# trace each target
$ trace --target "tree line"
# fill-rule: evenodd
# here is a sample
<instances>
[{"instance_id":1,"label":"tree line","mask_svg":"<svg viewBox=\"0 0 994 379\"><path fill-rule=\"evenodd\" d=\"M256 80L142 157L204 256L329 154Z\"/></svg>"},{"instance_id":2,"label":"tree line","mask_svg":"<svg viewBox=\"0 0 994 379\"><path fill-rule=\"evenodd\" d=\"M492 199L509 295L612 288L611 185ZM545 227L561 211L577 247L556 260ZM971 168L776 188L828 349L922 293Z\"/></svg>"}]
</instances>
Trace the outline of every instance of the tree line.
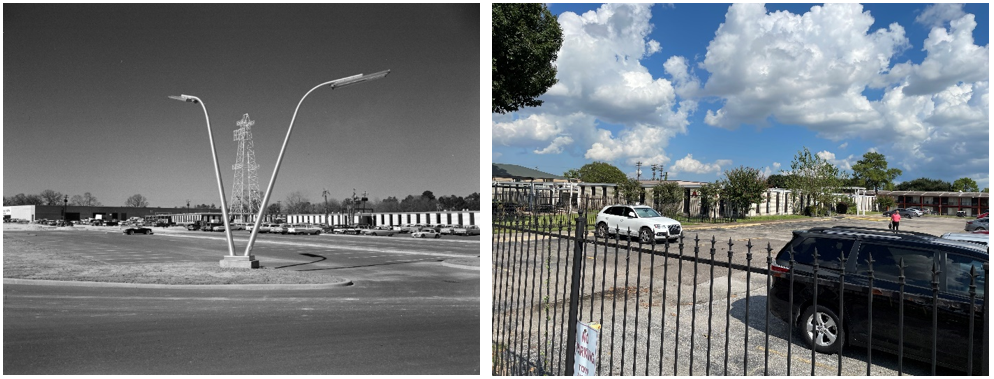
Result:
<instances>
[{"instance_id":1,"label":"tree line","mask_svg":"<svg viewBox=\"0 0 994 379\"><path fill-rule=\"evenodd\" d=\"M3 206L32 205L64 205L67 203L72 206L104 206L94 195L87 191L81 195L70 195L47 189L38 194L27 194L21 193L9 197L3 196ZM148 201L145 197L139 194L135 194L125 200L124 206L133 207L148 207Z\"/></svg>"},{"instance_id":2,"label":"tree line","mask_svg":"<svg viewBox=\"0 0 994 379\"><path fill-rule=\"evenodd\" d=\"M455 195L436 197L432 191L424 191L420 196L410 195L402 199L391 196L383 200L375 199L371 201L355 201L351 199L339 200L332 198L322 201L313 202L300 191L291 192L284 200L268 205L268 214L316 214L345 212L349 209L362 209L380 212L408 212L437 211L480 210L480 193L475 192L464 197ZM19 194L3 198L3 206L32 205L63 205L68 197L68 206L104 206L89 192L79 195L70 196L53 190L45 190L38 194ZM149 203L147 198L139 193L126 198L123 207L148 207ZM192 207L196 209L220 209L216 204L199 204Z\"/></svg>"},{"instance_id":3,"label":"tree line","mask_svg":"<svg viewBox=\"0 0 994 379\"><path fill-rule=\"evenodd\" d=\"M724 172L722 178L703 185L698 191L703 212L714 209L719 199L723 199L735 214L745 215L752 205L760 203L768 189L775 188L791 190L795 213L822 215L832 210L843 214L856 206L848 196L841 195L847 187L861 187L873 190L875 195L879 190L980 192L977 184L972 178L964 177L950 183L939 179L919 178L897 184L893 183L903 172L896 168L889 168L885 155L875 152L868 152L853 166L850 174L805 147L794 156L789 169L767 177L759 169L741 166ZM562 176L590 183L614 183L621 198L630 203L638 201L646 196L646 191L636 179L627 177L619 168L604 162L594 162L577 169L567 170ZM665 215L671 216L677 213L683 200L683 191L676 182L665 182L653 186L651 202L655 208ZM893 206L895 201L889 197L877 197L878 204L885 208ZM982 192L988 192L990 188L984 188Z\"/></svg>"}]
</instances>

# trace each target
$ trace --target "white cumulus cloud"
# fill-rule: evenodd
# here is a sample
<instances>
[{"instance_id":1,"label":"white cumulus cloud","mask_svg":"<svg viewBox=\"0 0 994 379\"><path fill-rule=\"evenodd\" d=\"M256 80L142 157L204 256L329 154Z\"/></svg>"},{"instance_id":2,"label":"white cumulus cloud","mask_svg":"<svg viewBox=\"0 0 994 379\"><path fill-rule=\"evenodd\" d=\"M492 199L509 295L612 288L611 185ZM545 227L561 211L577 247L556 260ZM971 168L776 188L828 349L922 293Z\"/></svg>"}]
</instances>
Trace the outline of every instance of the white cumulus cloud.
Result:
<instances>
[{"instance_id":1,"label":"white cumulus cloud","mask_svg":"<svg viewBox=\"0 0 994 379\"><path fill-rule=\"evenodd\" d=\"M701 174L706 173L719 173L723 168L732 165L732 160L722 159L717 160L713 163L704 163L693 158L692 154L688 154L687 156L676 161L669 171L676 173L680 172Z\"/></svg>"},{"instance_id":2,"label":"white cumulus cloud","mask_svg":"<svg viewBox=\"0 0 994 379\"><path fill-rule=\"evenodd\" d=\"M502 115L493 115L493 140L495 145L532 147L535 154L555 154L566 152L581 154L588 159L610 161L665 163L669 161L664 150L669 140L679 133L685 133L689 116L696 108L696 100L679 98L674 82L679 83L684 91L698 84L689 76L685 61L668 63L667 71L673 80L652 75L640 61L663 50L663 45L648 37L652 29L650 4L606 4L595 10L580 15L570 12L562 13L558 19L563 31L563 43L556 61L558 82L541 98L546 102L542 107L524 109L516 113L513 120L508 120ZM611 124L617 131L613 132L600 124Z\"/></svg>"}]
</instances>

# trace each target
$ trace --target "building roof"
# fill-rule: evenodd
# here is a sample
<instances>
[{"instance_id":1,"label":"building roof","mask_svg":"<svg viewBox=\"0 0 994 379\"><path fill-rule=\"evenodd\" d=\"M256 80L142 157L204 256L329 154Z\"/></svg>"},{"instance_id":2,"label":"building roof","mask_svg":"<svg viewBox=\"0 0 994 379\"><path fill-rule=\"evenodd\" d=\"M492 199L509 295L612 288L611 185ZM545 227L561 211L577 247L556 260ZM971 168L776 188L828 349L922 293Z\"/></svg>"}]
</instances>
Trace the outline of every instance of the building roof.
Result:
<instances>
[{"instance_id":1,"label":"building roof","mask_svg":"<svg viewBox=\"0 0 994 379\"><path fill-rule=\"evenodd\" d=\"M985 192L981 192L937 191L892 191L880 190L877 195L896 196L919 196L942 197L959 197L982 198L989 198L989 193Z\"/></svg>"},{"instance_id":2,"label":"building roof","mask_svg":"<svg viewBox=\"0 0 994 379\"><path fill-rule=\"evenodd\" d=\"M508 164L492 163L492 178L509 178L521 180L522 179L554 179L565 180L564 177L551 174L521 166L520 165Z\"/></svg>"}]
</instances>

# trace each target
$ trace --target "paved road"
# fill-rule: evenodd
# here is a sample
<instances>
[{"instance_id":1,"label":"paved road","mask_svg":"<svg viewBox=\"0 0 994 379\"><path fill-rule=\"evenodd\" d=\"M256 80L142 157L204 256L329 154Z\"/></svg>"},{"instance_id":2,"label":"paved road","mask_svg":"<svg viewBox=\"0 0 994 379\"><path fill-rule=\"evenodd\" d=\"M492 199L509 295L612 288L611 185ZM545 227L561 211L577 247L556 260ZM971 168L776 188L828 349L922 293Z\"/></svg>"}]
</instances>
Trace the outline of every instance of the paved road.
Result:
<instances>
[{"instance_id":1,"label":"paved road","mask_svg":"<svg viewBox=\"0 0 994 379\"><path fill-rule=\"evenodd\" d=\"M4 285L4 373L16 374L438 374L478 374L480 365L479 327L480 323L479 271L445 265L439 261L479 256L478 241L445 240L421 241L400 237L321 236L267 236L258 241L254 253L264 266L349 278L355 285L321 290L154 289L93 286ZM90 231L30 232L38 244L86 254L109 263L196 261L217 262L227 249L222 236L205 233L160 233L150 236L128 236ZM243 247L247 234L237 237Z\"/></svg>"}]
</instances>

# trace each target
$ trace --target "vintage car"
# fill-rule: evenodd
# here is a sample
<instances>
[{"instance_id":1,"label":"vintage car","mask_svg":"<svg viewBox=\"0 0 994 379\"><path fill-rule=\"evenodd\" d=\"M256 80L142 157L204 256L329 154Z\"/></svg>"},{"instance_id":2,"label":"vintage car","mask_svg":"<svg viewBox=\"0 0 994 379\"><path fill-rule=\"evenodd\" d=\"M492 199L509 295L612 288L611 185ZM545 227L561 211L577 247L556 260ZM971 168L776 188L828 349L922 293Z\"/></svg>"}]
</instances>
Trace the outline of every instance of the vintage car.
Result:
<instances>
[{"instance_id":1,"label":"vintage car","mask_svg":"<svg viewBox=\"0 0 994 379\"><path fill-rule=\"evenodd\" d=\"M418 238L440 238L440 234L435 229L431 228L423 228L423 229L411 233L411 237Z\"/></svg>"},{"instance_id":2,"label":"vintage car","mask_svg":"<svg viewBox=\"0 0 994 379\"><path fill-rule=\"evenodd\" d=\"M154 234L151 228L146 227L142 226L128 226L123 229L123 234L129 235L138 234L144 234L149 235Z\"/></svg>"},{"instance_id":3,"label":"vintage car","mask_svg":"<svg viewBox=\"0 0 994 379\"><path fill-rule=\"evenodd\" d=\"M285 234L293 234L297 235L302 234L316 235L320 234L322 230L319 226L307 224L296 224L288 227Z\"/></svg>"},{"instance_id":4,"label":"vintage car","mask_svg":"<svg viewBox=\"0 0 994 379\"><path fill-rule=\"evenodd\" d=\"M473 225L469 225L463 226L458 227L453 230L453 234L458 235L470 236L471 235L480 235L480 230L479 226Z\"/></svg>"},{"instance_id":5,"label":"vintage car","mask_svg":"<svg viewBox=\"0 0 994 379\"><path fill-rule=\"evenodd\" d=\"M394 230L388 226L380 226L370 229L363 229L361 232L362 235L383 236L392 236L398 233L400 231Z\"/></svg>"},{"instance_id":6,"label":"vintage car","mask_svg":"<svg viewBox=\"0 0 994 379\"><path fill-rule=\"evenodd\" d=\"M457 227L461 227L461 225L457 225L449 224L447 225L441 225L438 231L440 234L447 235L455 234L454 231Z\"/></svg>"}]
</instances>

